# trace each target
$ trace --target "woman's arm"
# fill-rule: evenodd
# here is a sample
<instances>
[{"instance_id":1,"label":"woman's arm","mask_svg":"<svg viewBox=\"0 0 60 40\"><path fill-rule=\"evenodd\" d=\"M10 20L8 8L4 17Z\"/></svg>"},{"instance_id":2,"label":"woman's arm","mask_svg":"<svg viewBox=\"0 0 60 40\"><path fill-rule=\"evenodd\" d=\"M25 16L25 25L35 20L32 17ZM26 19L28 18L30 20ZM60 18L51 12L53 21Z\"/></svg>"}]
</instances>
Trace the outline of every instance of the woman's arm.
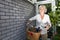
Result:
<instances>
[{"instance_id":1,"label":"woman's arm","mask_svg":"<svg viewBox=\"0 0 60 40\"><path fill-rule=\"evenodd\" d=\"M48 30L51 26L50 17L48 15L47 19L47 23L46 30Z\"/></svg>"},{"instance_id":2,"label":"woman's arm","mask_svg":"<svg viewBox=\"0 0 60 40\"><path fill-rule=\"evenodd\" d=\"M35 16L31 18L27 21L27 26L29 24L34 20L36 20L37 16L36 14Z\"/></svg>"},{"instance_id":3,"label":"woman's arm","mask_svg":"<svg viewBox=\"0 0 60 40\"><path fill-rule=\"evenodd\" d=\"M35 16L29 19L29 21L31 21L36 20L37 16L36 14Z\"/></svg>"},{"instance_id":4,"label":"woman's arm","mask_svg":"<svg viewBox=\"0 0 60 40\"><path fill-rule=\"evenodd\" d=\"M51 23L49 15L48 17L48 23L51 28Z\"/></svg>"}]
</instances>

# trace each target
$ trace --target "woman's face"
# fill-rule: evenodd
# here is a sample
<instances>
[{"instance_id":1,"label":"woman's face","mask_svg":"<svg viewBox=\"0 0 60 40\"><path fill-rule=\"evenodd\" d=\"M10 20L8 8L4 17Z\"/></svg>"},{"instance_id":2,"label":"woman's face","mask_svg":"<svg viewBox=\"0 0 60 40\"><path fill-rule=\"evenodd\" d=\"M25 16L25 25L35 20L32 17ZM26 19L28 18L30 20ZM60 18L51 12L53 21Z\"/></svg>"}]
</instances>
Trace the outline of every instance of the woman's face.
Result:
<instances>
[{"instance_id":1,"label":"woman's face","mask_svg":"<svg viewBox=\"0 0 60 40\"><path fill-rule=\"evenodd\" d=\"M40 14L43 15L44 15L45 11L45 8L41 6L39 10Z\"/></svg>"}]
</instances>

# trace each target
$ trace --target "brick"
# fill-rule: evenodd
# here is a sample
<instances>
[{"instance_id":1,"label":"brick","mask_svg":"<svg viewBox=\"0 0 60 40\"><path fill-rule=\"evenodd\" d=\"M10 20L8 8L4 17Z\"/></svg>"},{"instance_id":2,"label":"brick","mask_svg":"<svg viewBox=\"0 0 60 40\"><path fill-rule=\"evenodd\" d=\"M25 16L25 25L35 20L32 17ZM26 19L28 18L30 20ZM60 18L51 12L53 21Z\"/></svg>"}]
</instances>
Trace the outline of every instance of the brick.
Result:
<instances>
[{"instance_id":1,"label":"brick","mask_svg":"<svg viewBox=\"0 0 60 40\"><path fill-rule=\"evenodd\" d=\"M0 16L3 15L1 16L5 15L5 12L0 12Z\"/></svg>"},{"instance_id":2,"label":"brick","mask_svg":"<svg viewBox=\"0 0 60 40\"><path fill-rule=\"evenodd\" d=\"M13 16L13 13L5 13L6 16Z\"/></svg>"},{"instance_id":3,"label":"brick","mask_svg":"<svg viewBox=\"0 0 60 40\"><path fill-rule=\"evenodd\" d=\"M1 16L1 19L9 19L9 16Z\"/></svg>"},{"instance_id":4,"label":"brick","mask_svg":"<svg viewBox=\"0 0 60 40\"><path fill-rule=\"evenodd\" d=\"M4 20L0 20L0 24L1 23L7 22Z\"/></svg>"},{"instance_id":5,"label":"brick","mask_svg":"<svg viewBox=\"0 0 60 40\"><path fill-rule=\"evenodd\" d=\"M0 7L4 7L4 5L2 4L0 4Z\"/></svg>"},{"instance_id":6,"label":"brick","mask_svg":"<svg viewBox=\"0 0 60 40\"><path fill-rule=\"evenodd\" d=\"M10 0L6 0L4 1L11 2L11 0Z\"/></svg>"}]
</instances>

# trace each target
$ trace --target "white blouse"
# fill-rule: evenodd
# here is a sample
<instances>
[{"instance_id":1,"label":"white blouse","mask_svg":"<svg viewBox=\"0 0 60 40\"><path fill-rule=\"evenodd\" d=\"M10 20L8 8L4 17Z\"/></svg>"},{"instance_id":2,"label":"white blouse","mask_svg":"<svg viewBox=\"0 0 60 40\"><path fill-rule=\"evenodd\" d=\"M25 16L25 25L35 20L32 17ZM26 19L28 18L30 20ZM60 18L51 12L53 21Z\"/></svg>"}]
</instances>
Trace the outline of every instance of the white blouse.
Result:
<instances>
[{"instance_id":1,"label":"white blouse","mask_svg":"<svg viewBox=\"0 0 60 40\"><path fill-rule=\"evenodd\" d=\"M50 15L44 14L44 18L41 20L40 14L38 14L36 15L28 20L31 20L29 21L36 20L36 28L40 27L40 29L44 30L40 33L43 34L47 33L47 30L43 28L47 25L45 24L49 24L51 28L51 24L49 16Z\"/></svg>"}]
</instances>

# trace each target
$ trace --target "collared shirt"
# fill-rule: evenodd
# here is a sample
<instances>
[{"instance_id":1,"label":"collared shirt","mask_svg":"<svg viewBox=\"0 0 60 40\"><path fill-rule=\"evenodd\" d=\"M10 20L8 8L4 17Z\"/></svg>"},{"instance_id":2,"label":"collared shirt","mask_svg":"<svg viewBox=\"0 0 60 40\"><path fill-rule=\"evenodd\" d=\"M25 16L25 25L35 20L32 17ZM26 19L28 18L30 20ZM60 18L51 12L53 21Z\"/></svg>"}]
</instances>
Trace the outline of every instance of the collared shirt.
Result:
<instances>
[{"instance_id":1,"label":"collared shirt","mask_svg":"<svg viewBox=\"0 0 60 40\"><path fill-rule=\"evenodd\" d=\"M50 15L44 14L44 18L41 20L40 14L38 14L36 15L28 20L31 20L29 21L36 20L36 28L40 27L42 30L41 34L43 34L47 33L47 30L45 28L46 24L49 24L51 28L51 24L49 16Z\"/></svg>"}]
</instances>

